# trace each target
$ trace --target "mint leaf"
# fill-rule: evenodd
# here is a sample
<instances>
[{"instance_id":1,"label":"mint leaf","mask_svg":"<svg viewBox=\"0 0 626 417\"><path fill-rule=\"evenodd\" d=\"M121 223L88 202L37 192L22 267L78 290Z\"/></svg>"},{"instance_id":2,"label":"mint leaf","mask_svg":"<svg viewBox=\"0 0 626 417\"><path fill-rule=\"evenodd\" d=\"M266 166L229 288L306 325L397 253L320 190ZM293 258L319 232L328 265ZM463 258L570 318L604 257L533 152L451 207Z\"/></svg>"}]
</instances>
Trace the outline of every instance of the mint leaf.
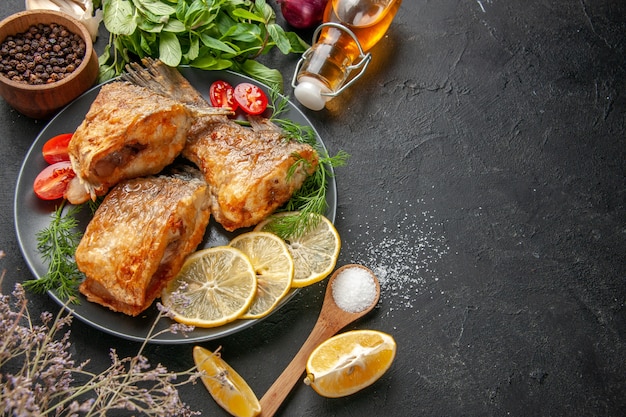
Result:
<instances>
[{"instance_id":1,"label":"mint leaf","mask_svg":"<svg viewBox=\"0 0 626 417\"><path fill-rule=\"evenodd\" d=\"M159 51L159 59L168 66L175 67L179 65L182 58L182 52L180 43L178 39L174 33L168 32L163 32L160 34Z\"/></svg>"},{"instance_id":2,"label":"mint leaf","mask_svg":"<svg viewBox=\"0 0 626 417\"><path fill-rule=\"evenodd\" d=\"M264 83L272 88L282 92L282 75L279 70L269 68L256 60L247 59L240 67L243 72L251 77Z\"/></svg>"},{"instance_id":3,"label":"mint leaf","mask_svg":"<svg viewBox=\"0 0 626 417\"><path fill-rule=\"evenodd\" d=\"M238 53L230 46L223 42L208 35L203 33L199 36L203 44L208 47L215 50L224 52L232 54Z\"/></svg>"},{"instance_id":4,"label":"mint leaf","mask_svg":"<svg viewBox=\"0 0 626 417\"><path fill-rule=\"evenodd\" d=\"M130 35L134 33L137 27L134 17L134 9L131 3L126 0L109 0L103 4L103 21L108 31L113 34L120 35Z\"/></svg>"},{"instance_id":5,"label":"mint leaf","mask_svg":"<svg viewBox=\"0 0 626 417\"><path fill-rule=\"evenodd\" d=\"M291 51L291 45L289 39L286 37L285 32L282 27L277 24L271 24L266 27L271 38L282 53L286 55Z\"/></svg>"},{"instance_id":6,"label":"mint leaf","mask_svg":"<svg viewBox=\"0 0 626 417\"><path fill-rule=\"evenodd\" d=\"M173 14L176 12L176 8L159 0L134 0L135 4L154 15L159 16L168 16Z\"/></svg>"}]
</instances>

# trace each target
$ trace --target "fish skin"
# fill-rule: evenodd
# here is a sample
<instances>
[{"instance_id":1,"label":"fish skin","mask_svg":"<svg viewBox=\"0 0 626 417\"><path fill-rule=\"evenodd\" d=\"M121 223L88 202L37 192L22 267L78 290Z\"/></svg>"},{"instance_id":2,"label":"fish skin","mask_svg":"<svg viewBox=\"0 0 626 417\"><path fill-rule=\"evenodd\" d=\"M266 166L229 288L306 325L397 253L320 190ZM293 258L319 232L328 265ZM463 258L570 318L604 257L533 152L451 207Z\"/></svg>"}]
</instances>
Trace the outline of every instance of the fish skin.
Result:
<instances>
[{"instance_id":1,"label":"fish skin","mask_svg":"<svg viewBox=\"0 0 626 417\"><path fill-rule=\"evenodd\" d=\"M88 225L75 253L76 264L86 277L79 287L80 292L90 301L98 303L111 309L134 317L150 306L170 280L178 273L186 257L195 250L202 240L210 218L208 186L196 167L186 167L173 173L126 180L119 183L107 194Z\"/></svg>"},{"instance_id":2,"label":"fish skin","mask_svg":"<svg viewBox=\"0 0 626 417\"><path fill-rule=\"evenodd\" d=\"M251 119L252 128L244 127L223 116L197 118L189 132L188 141L181 155L198 166L203 173L210 190L212 215L228 232L257 224L289 200L295 191L301 187L306 178L314 172L319 162L318 152L310 145L284 139L281 130L268 119L260 118ZM292 166L298 162L297 168L290 172ZM298 163L299 159L303 159L306 163Z\"/></svg>"},{"instance_id":3,"label":"fish skin","mask_svg":"<svg viewBox=\"0 0 626 417\"><path fill-rule=\"evenodd\" d=\"M114 82L103 85L83 121L76 130L68 146L68 152L76 176L71 182L64 196L73 204L79 204L105 194L113 186L122 180L156 174L172 163L185 146L187 132L193 121L191 111L184 104L157 94L148 89L125 82Z\"/></svg>"}]
</instances>

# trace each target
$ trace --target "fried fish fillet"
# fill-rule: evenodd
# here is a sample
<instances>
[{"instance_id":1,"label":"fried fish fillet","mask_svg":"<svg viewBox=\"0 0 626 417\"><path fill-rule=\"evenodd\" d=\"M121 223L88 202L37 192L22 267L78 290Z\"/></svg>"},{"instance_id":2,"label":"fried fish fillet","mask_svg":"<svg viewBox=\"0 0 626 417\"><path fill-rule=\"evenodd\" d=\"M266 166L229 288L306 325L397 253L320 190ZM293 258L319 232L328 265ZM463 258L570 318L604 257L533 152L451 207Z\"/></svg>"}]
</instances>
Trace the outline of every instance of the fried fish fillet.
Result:
<instances>
[{"instance_id":1,"label":"fried fish fillet","mask_svg":"<svg viewBox=\"0 0 626 417\"><path fill-rule=\"evenodd\" d=\"M113 187L102 202L88 226L75 254L77 266L86 276L79 290L87 299L128 315L136 316L149 306L165 286L179 271L187 255L194 251L202 239L210 218L209 197L206 183L196 168L189 167L173 174L155 176L126 180Z\"/></svg>"},{"instance_id":2,"label":"fried fish fillet","mask_svg":"<svg viewBox=\"0 0 626 417\"><path fill-rule=\"evenodd\" d=\"M315 171L320 160L315 149L307 144L285 140L280 129L269 120L262 118L251 118L252 128L244 127L223 116L197 118L189 131L187 144L181 154L200 168L209 186L212 216L228 231L255 225L289 200L294 192L301 187L305 179Z\"/></svg>"},{"instance_id":3,"label":"fried fish fillet","mask_svg":"<svg viewBox=\"0 0 626 417\"><path fill-rule=\"evenodd\" d=\"M300 188L306 178L316 170L319 160L317 152L309 145L286 140L280 128L268 120L260 117L250 118L252 128L242 126L223 115L209 115L196 112L182 155L197 165L203 173L210 189L212 216L227 230L231 231L256 224L290 199L294 192ZM196 109L210 107L202 95L175 69L168 67L159 60L143 59L144 69L137 64L130 66L124 78Z\"/></svg>"},{"instance_id":4,"label":"fried fish fillet","mask_svg":"<svg viewBox=\"0 0 626 417\"><path fill-rule=\"evenodd\" d=\"M187 132L192 123L193 117L188 107L178 101L159 95L148 89L125 82L112 82L103 86L90 108L85 118L75 132L69 145L68 151L76 176L71 182L64 197L75 205L105 194L110 188L121 180L156 174L174 161L185 145Z\"/></svg>"}]
</instances>

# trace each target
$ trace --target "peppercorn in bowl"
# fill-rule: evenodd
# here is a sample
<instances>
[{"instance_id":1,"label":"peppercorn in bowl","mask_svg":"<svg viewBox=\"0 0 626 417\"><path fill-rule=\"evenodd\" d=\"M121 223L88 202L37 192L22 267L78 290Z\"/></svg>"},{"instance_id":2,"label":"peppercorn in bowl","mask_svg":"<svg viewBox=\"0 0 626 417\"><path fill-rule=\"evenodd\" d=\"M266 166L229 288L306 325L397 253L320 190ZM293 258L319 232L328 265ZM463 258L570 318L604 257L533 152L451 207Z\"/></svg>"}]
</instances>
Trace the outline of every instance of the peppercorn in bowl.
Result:
<instances>
[{"instance_id":1,"label":"peppercorn in bowl","mask_svg":"<svg viewBox=\"0 0 626 417\"><path fill-rule=\"evenodd\" d=\"M98 77L98 59L92 43L90 34L84 25L65 13L49 10L32 10L17 13L5 18L0 24L0 94L8 104L24 115L38 119L48 119L62 108L94 85Z\"/></svg>"}]
</instances>

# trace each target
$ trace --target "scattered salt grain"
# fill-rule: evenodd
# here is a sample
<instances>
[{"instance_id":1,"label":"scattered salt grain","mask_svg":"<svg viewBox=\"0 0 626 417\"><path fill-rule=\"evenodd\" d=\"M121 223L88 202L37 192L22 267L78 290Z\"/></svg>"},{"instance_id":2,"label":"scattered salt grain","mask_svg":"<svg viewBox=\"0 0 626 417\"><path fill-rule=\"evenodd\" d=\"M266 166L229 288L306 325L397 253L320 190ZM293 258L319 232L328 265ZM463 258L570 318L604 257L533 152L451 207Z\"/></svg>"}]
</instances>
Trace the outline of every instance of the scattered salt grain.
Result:
<instances>
[{"instance_id":1,"label":"scattered salt grain","mask_svg":"<svg viewBox=\"0 0 626 417\"><path fill-rule=\"evenodd\" d=\"M439 264L449 253L448 240L445 234L445 223L435 211L426 209L428 202L424 200L411 201L405 200L394 201L387 197L382 205L373 205L358 215L360 221L354 229L348 229L351 239L344 242L344 247L350 248L354 255L349 261L354 263L367 265L377 277L380 285L381 295L388 315L393 316L395 310L416 309L416 299L426 296L430 292L432 298L435 284L446 273L440 269L445 266ZM383 212L388 208L387 213L394 213L391 217ZM372 233L376 229L381 233Z\"/></svg>"},{"instance_id":2,"label":"scattered salt grain","mask_svg":"<svg viewBox=\"0 0 626 417\"><path fill-rule=\"evenodd\" d=\"M346 268L337 275L333 282L332 291L332 295L335 302L343 311L354 313L358 313L365 310L375 301L377 292L375 281L371 273L360 267L355 266Z\"/></svg>"}]
</instances>

